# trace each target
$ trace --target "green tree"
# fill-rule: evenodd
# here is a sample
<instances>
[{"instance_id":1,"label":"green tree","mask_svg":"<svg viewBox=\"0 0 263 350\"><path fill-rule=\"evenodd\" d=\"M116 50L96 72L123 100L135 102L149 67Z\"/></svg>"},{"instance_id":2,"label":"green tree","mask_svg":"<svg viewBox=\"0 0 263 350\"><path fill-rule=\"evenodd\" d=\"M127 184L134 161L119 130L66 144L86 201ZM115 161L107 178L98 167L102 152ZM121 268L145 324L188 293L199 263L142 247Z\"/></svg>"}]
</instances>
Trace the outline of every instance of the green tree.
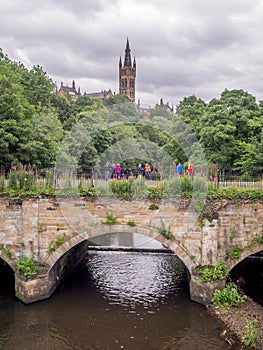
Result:
<instances>
[{"instance_id":1,"label":"green tree","mask_svg":"<svg viewBox=\"0 0 263 350\"><path fill-rule=\"evenodd\" d=\"M130 99L125 95L121 94L118 94L111 96L103 101L105 106L109 106L117 104L130 103Z\"/></svg>"},{"instance_id":2,"label":"green tree","mask_svg":"<svg viewBox=\"0 0 263 350\"><path fill-rule=\"evenodd\" d=\"M30 164L34 164L41 165L47 167L55 164L56 155L59 148L62 140L64 136L64 132L60 121L55 113L48 109L45 111L44 109L34 114L31 123L31 129L28 136L27 142L20 146L24 154L24 158L22 159L22 163Z\"/></svg>"},{"instance_id":3,"label":"green tree","mask_svg":"<svg viewBox=\"0 0 263 350\"><path fill-rule=\"evenodd\" d=\"M200 120L203 115L204 114L206 109L206 105L204 101L200 99L198 99L194 96L189 96L191 97L185 97L179 104L176 108L176 115L184 121L195 134L199 139L200 133Z\"/></svg>"},{"instance_id":4,"label":"green tree","mask_svg":"<svg viewBox=\"0 0 263 350\"><path fill-rule=\"evenodd\" d=\"M0 135L1 139L0 148L0 162L4 167L9 168L12 163L20 162L23 155L21 152L21 145L27 141L28 134L30 131L30 126L34 111L34 109L27 100L24 94L24 90L21 84L21 77L17 72L12 69L12 65L8 58L2 55L0 62Z\"/></svg>"},{"instance_id":5,"label":"green tree","mask_svg":"<svg viewBox=\"0 0 263 350\"><path fill-rule=\"evenodd\" d=\"M49 77L48 77L46 72L44 72L42 66L36 65L29 71L23 69L21 73L22 78L21 83L24 88L25 95L29 103L39 108L39 106L50 106L52 96L55 89L55 85Z\"/></svg>"},{"instance_id":6,"label":"green tree","mask_svg":"<svg viewBox=\"0 0 263 350\"><path fill-rule=\"evenodd\" d=\"M254 97L248 93L241 90L226 90L222 92L220 99L212 99L207 106L206 110L200 120L200 140L204 148L208 160L218 163L219 167L228 168L247 168L248 162L256 164L252 161L254 149L251 143L260 142L260 133L262 129L262 117L260 114L260 109L256 102Z\"/></svg>"}]
</instances>

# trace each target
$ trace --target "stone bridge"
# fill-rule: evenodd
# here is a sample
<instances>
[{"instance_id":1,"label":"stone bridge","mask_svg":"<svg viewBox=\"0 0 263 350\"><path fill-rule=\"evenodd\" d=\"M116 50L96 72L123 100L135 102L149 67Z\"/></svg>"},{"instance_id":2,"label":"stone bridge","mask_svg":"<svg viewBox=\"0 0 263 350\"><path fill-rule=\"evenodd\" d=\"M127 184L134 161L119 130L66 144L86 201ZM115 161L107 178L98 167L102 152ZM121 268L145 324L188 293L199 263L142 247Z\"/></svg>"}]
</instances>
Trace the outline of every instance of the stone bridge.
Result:
<instances>
[{"instance_id":1,"label":"stone bridge","mask_svg":"<svg viewBox=\"0 0 263 350\"><path fill-rule=\"evenodd\" d=\"M61 282L74 268L85 255L90 244L89 238L103 234L124 232L139 233L161 242L170 249L180 258L187 268L190 287L190 294L192 300L205 304L211 301L213 290L224 286L224 280L214 283L202 283L194 270L198 266L215 265L218 260L224 260L227 273L238 263L246 257L263 249L262 239L263 231L263 204L246 202L234 203L224 201L212 215L207 215L208 219L199 220L197 214L185 203L176 204L171 202L162 202L152 210L152 202L145 200L123 201L110 198L99 198L95 199L83 198L26 198L22 200L0 199L0 258L14 270L16 296L25 303L29 303L49 297ZM33 257L36 263L43 267L33 279L26 279L16 268L16 262L25 256ZM109 222L114 216L116 223Z\"/></svg>"}]
</instances>

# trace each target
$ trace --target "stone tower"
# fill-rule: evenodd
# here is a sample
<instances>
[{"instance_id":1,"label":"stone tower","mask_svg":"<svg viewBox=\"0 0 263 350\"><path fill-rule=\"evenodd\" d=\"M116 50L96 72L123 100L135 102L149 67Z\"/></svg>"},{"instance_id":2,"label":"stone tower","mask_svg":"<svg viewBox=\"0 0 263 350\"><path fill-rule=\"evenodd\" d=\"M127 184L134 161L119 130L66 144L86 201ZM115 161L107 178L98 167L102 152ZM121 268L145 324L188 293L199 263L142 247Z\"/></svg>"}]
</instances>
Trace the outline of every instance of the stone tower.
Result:
<instances>
[{"instance_id":1,"label":"stone tower","mask_svg":"<svg viewBox=\"0 0 263 350\"><path fill-rule=\"evenodd\" d=\"M134 57L133 64L132 64L131 60L131 56L128 37L127 40L124 61L122 66L122 60L120 56L119 67L119 93L128 96L133 103L135 100L135 89L136 67L136 62Z\"/></svg>"}]
</instances>

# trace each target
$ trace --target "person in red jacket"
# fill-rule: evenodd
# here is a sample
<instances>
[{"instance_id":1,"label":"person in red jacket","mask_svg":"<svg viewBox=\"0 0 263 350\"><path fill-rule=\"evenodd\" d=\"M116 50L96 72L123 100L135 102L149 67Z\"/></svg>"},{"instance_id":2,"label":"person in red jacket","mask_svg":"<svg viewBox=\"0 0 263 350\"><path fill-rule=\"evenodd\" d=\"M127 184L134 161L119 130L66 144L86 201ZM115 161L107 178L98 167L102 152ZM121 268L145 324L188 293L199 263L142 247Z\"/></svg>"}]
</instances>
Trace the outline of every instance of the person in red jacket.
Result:
<instances>
[{"instance_id":1,"label":"person in red jacket","mask_svg":"<svg viewBox=\"0 0 263 350\"><path fill-rule=\"evenodd\" d=\"M149 180L150 179L151 167L147 162L145 165L145 170L144 168L145 172L145 176L146 180Z\"/></svg>"},{"instance_id":2,"label":"person in red jacket","mask_svg":"<svg viewBox=\"0 0 263 350\"><path fill-rule=\"evenodd\" d=\"M193 176L194 169L193 164L192 162L189 162L188 167L188 176Z\"/></svg>"}]
</instances>

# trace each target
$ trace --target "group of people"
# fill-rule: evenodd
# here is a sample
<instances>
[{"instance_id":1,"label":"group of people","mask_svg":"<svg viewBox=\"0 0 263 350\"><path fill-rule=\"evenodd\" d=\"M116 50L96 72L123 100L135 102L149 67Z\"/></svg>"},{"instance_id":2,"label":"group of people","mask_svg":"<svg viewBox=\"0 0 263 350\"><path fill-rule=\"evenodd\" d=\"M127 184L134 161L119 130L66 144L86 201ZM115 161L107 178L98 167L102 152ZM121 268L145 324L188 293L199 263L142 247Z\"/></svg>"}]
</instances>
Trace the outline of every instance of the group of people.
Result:
<instances>
[{"instance_id":1,"label":"group of people","mask_svg":"<svg viewBox=\"0 0 263 350\"><path fill-rule=\"evenodd\" d=\"M151 170L152 170L150 165L147 162L144 167L143 167L141 163L138 165L137 172L138 178L140 178L144 176L147 180L151 180L150 179Z\"/></svg>"},{"instance_id":2,"label":"group of people","mask_svg":"<svg viewBox=\"0 0 263 350\"><path fill-rule=\"evenodd\" d=\"M127 179L131 177L134 177L134 175L131 168L122 169L120 163L115 164L117 165L113 165L111 166L107 161L105 168L105 181L108 181L110 177L110 179L115 179L120 180L121 178L125 178Z\"/></svg>"},{"instance_id":3,"label":"group of people","mask_svg":"<svg viewBox=\"0 0 263 350\"><path fill-rule=\"evenodd\" d=\"M120 180L122 178L127 178L125 179L132 178L136 178L134 177L140 178L145 177L145 179L150 180L150 175L152 170L150 164L146 163L144 167L143 167L141 163L138 165L137 170L137 174L136 172L134 173L131 168L127 167L126 169L122 169L120 163L115 164L117 165L113 165L111 166L107 161L105 168L105 179L107 182L109 178L114 179Z\"/></svg>"},{"instance_id":4,"label":"group of people","mask_svg":"<svg viewBox=\"0 0 263 350\"><path fill-rule=\"evenodd\" d=\"M117 165L113 165L111 166L107 161L105 168L105 179L107 182L109 178L114 179L120 180L122 178L136 178L134 177L140 178L145 177L146 180L150 180L151 176L152 169L149 163L146 163L144 166L140 163L137 168L137 174L136 172L134 173L131 168L127 167L126 169L122 169L120 163L115 164ZM179 176L183 176L185 172L184 173L184 168L180 161L176 167L178 177ZM194 171L194 167L192 162L188 162L187 172L188 176L193 176Z\"/></svg>"},{"instance_id":5,"label":"group of people","mask_svg":"<svg viewBox=\"0 0 263 350\"><path fill-rule=\"evenodd\" d=\"M188 165L187 172L188 176L193 176L194 171L194 167L192 162L189 162ZM181 176L184 174L184 169L181 163L179 162L177 166L177 173L180 177Z\"/></svg>"}]
</instances>

